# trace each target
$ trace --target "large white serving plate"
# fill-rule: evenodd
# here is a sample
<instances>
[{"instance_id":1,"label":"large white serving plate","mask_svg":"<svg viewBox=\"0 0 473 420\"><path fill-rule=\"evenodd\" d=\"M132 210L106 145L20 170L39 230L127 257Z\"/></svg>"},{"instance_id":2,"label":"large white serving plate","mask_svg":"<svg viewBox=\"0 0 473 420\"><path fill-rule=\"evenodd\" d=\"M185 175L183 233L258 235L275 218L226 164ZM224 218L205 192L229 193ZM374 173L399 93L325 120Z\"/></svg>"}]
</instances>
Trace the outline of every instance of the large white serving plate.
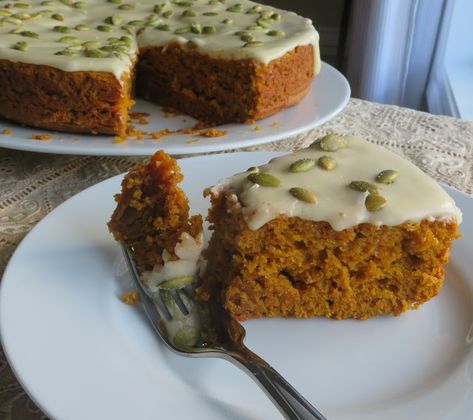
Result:
<instances>
[{"instance_id":1,"label":"large white serving plate","mask_svg":"<svg viewBox=\"0 0 473 420\"><path fill-rule=\"evenodd\" d=\"M190 135L178 134L163 137L159 140L144 139L139 141L130 139L122 143L116 143L113 136L98 136L52 132L29 127L23 127L0 119L0 147L29 151L62 154L140 156L148 155L161 148L171 154L195 154L257 145L279 140L299 134L322 124L332 118L344 108L350 96L350 87L344 76L328 64L322 63L321 72L314 80L310 91L300 103L273 116L259 121L255 125L239 124L227 124L217 128L228 131L227 136L208 138ZM164 113L162 108L145 101L138 100L132 111L150 113L147 126L136 124L136 128L151 132L157 132L163 129L174 130L193 127L197 121L193 118L182 115L172 117ZM32 134L50 134L53 138L48 141L32 140ZM12 135L1 135L4 128L12 131Z\"/></svg>"},{"instance_id":2,"label":"large white serving plate","mask_svg":"<svg viewBox=\"0 0 473 420\"><path fill-rule=\"evenodd\" d=\"M120 293L132 289L119 248L109 234L105 225L115 206L112 197L119 189L120 175L88 189L66 202L41 221L21 243L8 265L0 288L0 332L6 355L16 375L29 394L51 418L64 419L243 419L279 419L279 414L252 380L225 361L188 359L169 353L154 334L139 306L127 306L119 300ZM323 319L262 319L245 323L248 346L267 360L331 420L470 419L473 412L473 359L472 355L473 293L472 265L473 201L471 197L447 188L463 211L465 219L461 227L464 237L455 243L441 294L417 310L396 317L381 317L364 321L338 321ZM267 161L274 153L241 153L185 159L180 162L185 176L183 187L189 197L193 212L206 213L207 205L201 194L202 190L222 177Z\"/></svg>"}]
</instances>

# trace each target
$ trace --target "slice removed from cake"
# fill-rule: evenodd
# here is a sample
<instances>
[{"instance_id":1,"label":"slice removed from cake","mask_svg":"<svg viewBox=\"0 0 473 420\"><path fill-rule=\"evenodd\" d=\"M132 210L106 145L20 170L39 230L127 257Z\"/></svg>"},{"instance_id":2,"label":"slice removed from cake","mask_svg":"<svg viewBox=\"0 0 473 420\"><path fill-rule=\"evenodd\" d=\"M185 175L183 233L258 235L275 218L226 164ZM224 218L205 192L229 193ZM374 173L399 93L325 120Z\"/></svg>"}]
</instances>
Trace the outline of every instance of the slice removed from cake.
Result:
<instances>
[{"instance_id":1,"label":"slice removed from cake","mask_svg":"<svg viewBox=\"0 0 473 420\"><path fill-rule=\"evenodd\" d=\"M202 217L198 215L189 217L189 206L187 198L178 184L182 181L183 177L177 162L163 151L158 151L152 156L147 164L138 165L127 174L122 182L122 192L115 196L117 206L108 224L109 229L116 240L124 243L131 251L136 268L142 280L151 293L155 292L163 281L181 279L195 276L203 242L202 227Z\"/></svg>"},{"instance_id":2,"label":"slice removed from cake","mask_svg":"<svg viewBox=\"0 0 473 420\"><path fill-rule=\"evenodd\" d=\"M443 189L414 165L383 148L353 136L328 135L307 149L274 159L269 163L225 179L205 192L212 200L209 219L213 233L207 252L208 265L197 293L203 301L218 301L238 320L262 317L310 317L321 316L338 319L352 318L363 319L382 314L398 314L417 307L439 293L444 277L443 265L447 262L452 241L459 237L457 229L461 219L461 212Z\"/></svg>"}]
</instances>

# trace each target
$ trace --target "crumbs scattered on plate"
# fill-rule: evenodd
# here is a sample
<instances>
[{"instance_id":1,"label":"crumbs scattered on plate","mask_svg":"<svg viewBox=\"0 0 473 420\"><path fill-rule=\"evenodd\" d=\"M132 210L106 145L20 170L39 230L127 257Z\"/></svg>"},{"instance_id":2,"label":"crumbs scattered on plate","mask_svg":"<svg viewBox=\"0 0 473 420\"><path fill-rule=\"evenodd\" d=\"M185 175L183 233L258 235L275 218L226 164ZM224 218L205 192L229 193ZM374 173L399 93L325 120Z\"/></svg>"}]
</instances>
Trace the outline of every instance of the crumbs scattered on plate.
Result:
<instances>
[{"instance_id":1,"label":"crumbs scattered on plate","mask_svg":"<svg viewBox=\"0 0 473 420\"><path fill-rule=\"evenodd\" d=\"M145 138L149 138L153 140L160 140L162 137L175 134L193 135L210 138L226 136L229 133L225 130L220 130L213 128L201 129L191 128L174 130L166 129L158 130L160 131L149 132L142 130L137 129L133 124L128 124L126 135L124 137L120 136L116 136L114 139L115 143L121 143L129 139L141 140Z\"/></svg>"},{"instance_id":2,"label":"crumbs scattered on plate","mask_svg":"<svg viewBox=\"0 0 473 420\"><path fill-rule=\"evenodd\" d=\"M12 130L8 129L3 129L2 132L3 135L8 135L12 134Z\"/></svg>"}]
</instances>

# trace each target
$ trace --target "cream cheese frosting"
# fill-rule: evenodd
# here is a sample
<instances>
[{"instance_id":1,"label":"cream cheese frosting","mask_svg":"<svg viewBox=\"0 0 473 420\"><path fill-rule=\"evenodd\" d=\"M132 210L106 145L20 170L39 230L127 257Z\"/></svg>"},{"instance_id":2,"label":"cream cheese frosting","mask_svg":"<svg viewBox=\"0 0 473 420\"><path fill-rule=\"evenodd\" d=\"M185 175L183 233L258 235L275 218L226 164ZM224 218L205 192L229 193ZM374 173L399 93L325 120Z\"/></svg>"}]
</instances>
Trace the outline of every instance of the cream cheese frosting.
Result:
<instances>
[{"instance_id":1,"label":"cream cheese frosting","mask_svg":"<svg viewBox=\"0 0 473 420\"><path fill-rule=\"evenodd\" d=\"M342 140L347 146L334 151L321 150L320 140L308 148L292 154L273 159L269 163L225 179L210 189L212 194L225 194L241 205L244 217L250 229L255 230L277 217L281 215L315 221L325 221L338 231L363 223L393 226L408 222L419 222L423 220L453 220L460 223L462 217L461 212L447 193L433 180L410 162L387 150L356 136L333 136ZM379 182L379 174L389 169L398 175L390 184ZM267 174L273 177L266 182L257 183L250 173ZM324 169L319 159L324 156L329 158L335 167L330 170ZM304 159L305 165L298 166L306 171L295 172L291 171L291 165ZM373 197L382 203L374 208L368 205ZM366 184L370 189L364 191ZM297 192L303 191L302 197Z\"/></svg>"},{"instance_id":2,"label":"cream cheese frosting","mask_svg":"<svg viewBox=\"0 0 473 420\"><path fill-rule=\"evenodd\" d=\"M246 0L231 1L227 0L183 0L169 1L143 0L135 2L119 0L32 0L10 1L0 0L0 59L31 64L46 65L66 71L100 71L113 73L119 81L124 72L128 72L137 55L139 48L150 46L163 46L174 43L197 50L216 58L231 59L252 59L266 64L301 45L312 45L314 49L314 60L315 74L320 70L319 37L310 20L299 16L294 13L259 4Z\"/></svg>"}]
</instances>

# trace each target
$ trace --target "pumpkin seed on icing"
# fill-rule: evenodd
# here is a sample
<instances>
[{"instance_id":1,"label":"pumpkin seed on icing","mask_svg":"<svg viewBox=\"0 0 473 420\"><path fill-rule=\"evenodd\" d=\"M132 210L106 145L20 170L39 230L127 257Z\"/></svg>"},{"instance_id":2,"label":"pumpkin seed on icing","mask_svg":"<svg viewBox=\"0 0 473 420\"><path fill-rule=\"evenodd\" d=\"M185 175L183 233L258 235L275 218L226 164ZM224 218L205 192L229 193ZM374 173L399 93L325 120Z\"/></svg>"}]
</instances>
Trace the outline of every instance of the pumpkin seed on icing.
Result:
<instances>
[{"instance_id":1,"label":"pumpkin seed on icing","mask_svg":"<svg viewBox=\"0 0 473 420\"><path fill-rule=\"evenodd\" d=\"M197 13L195 11L191 10L186 10L182 12L181 16L186 17L193 17L197 16Z\"/></svg>"},{"instance_id":2,"label":"pumpkin seed on icing","mask_svg":"<svg viewBox=\"0 0 473 420\"><path fill-rule=\"evenodd\" d=\"M16 50L21 51L23 52L28 50L28 43L23 41L20 41L18 42L11 47Z\"/></svg>"},{"instance_id":3,"label":"pumpkin seed on icing","mask_svg":"<svg viewBox=\"0 0 473 420\"><path fill-rule=\"evenodd\" d=\"M192 2L184 1L179 1L181 2L177 2L176 4L181 7L189 7L193 6L193 3Z\"/></svg>"},{"instance_id":4,"label":"pumpkin seed on icing","mask_svg":"<svg viewBox=\"0 0 473 420\"><path fill-rule=\"evenodd\" d=\"M312 159L308 158L304 158L296 161L291 164L289 170L294 173L306 172L307 171L311 169L315 166L315 161Z\"/></svg>"},{"instance_id":5,"label":"pumpkin seed on icing","mask_svg":"<svg viewBox=\"0 0 473 420\"><path fill-rule=\"evenodd\" d=\"M123 20L122 16L118 14L114 14L114 15L107 17L104 21L105 23L110 24L116 26L116 25L120 25L123 21Z\"/></svg>"},{"instance_id":6,"label":"pumpkin seed on icing","mask_svg":"<svg viewBox=\"0 0 473 420\"><path fill-rule=\"evenodd\" d=\"M98 47L102 44L101 43L100 41L95 41L91 40L93 41L87 41L82 43L81 45L86 48L93 48Z\"/></svg>"},{"instance_id":7,"label":"pumpkin seed on icing","mask_svg":"<svg viewBox=\"0 0 473 420\"><path fill-rule=\"evenodd\" d=\"M162 14L161 16L165 18L168 18L172 16L173 15L173 11L171 10L169 10L163 13Z\"/></svg>"},{"instance_id":8,"label":"pumpkin seed on icing","mask_svg":"<svg viewBox=\"0 0 473 420\"><path fill-rule=\"evenodd\" d=\"M345 148L349 145L345 137L335 134L328 134L314 144L319 146L323 151L332 152Z\"/></svg>"},{"instance_id":9,"label":"pumpkin seed on icing","mask_svg":"<svg viewBox=\"0 0 473 420\"><path fill-rule=\"evenodd\" d=\"M271 19L265 18L260 18L256 21L258 25L266 29L271 29L272 27L272 23Z\"/></svg>"},{"instance_id":10,"label":"pumpkin seed on icing","mask_svg":"<svg viewBox=\"0 0 473 420\"><path fill-rule=\"evenodd\" d=\"M225 24L232 24L233 22L233 20L229 18L226 18L222 20L222 23Z\"/></svg>"},{"instance_id":11,"label":"pumpkin seed on icing","mask_svg":"<svg viewBox=\"0 0 473 420\"><path fill-rule=\"evenodd\" d=\"M51 18L55 20L62 21L64 21L64 16L59 14L55 14L51 15Z\"/></svg>"},{"instance_id":12,"label":"pumpkin seed on icing","mask_svg":"<svg viewBox=\"0 0 473 420\"><path fill-rule=\"evenodd\" d=\"M16 28L15 28L9 31L8 33L11 34L20 34L23 30L24 29L18 27Z\"/></svg>"},{"instance_id":13,"label":"pumpkin seed on icing","mask_svg":"<svg viewBox=\"0 0 473 420\"><path fill-rule=\"evenodd\" d=\"M63 33L70 33L71 31L71 29L69 27L65 26L54 26L53 29L53 31Z\"/></svg>"},{"instance_id":14,"label":"pumpkin seed on icing","mask_svg":"<svg viewBox=\"0 0 473 420\"><path fill-rule=\"evenodd\" d=\"M255 14L259 13L262 9L262 6L258 5L256 5L252 7L245 13L250 14Z\"/></svg>"},{"instance_id":15,"label":"pumpkin seed on icing","mask_svg":"<svg viewBox=\"0 0 473 420\"><path fill-rule=\"evenodd\" d=\"M280 179L268 173L260 172L256 172L249 175L248 175L247 179L252 182L261 186L268 187L277 187L281 185L281 183Z\"/></svg>"},{"instance_id":16,"label":"pumpkin seed on icing","mask_svg":"<svg viewBox=\"0 0 473 420\"><path fill-rule=\"evenodd\" d=\"M26 3L13 3L13 6L14 8L25 9L31 8L31 5Z\"/></svg>"},{"instance_id":17,"label":"pumpkin seed on icing","mask_svg":"<svg viewBox=\"0 0 473 420\"><path fill-rule=\"evenodd\" d=\"M5 9L0 9L0 16L7 16L11 15L11 12Z\"/></svg>"},{"instance_id":18,"label":"pumpkin seed on icing","mask_svg":"<svg viewBox=\"0 0 473 420\"><path fill-rule=\"evenodd\" d=\"M281 15L278 13L273 13L270 18L277 21L281 19Z\"/></svg>"},{"instance_id":19,"label":"pumpkin seed on icing","mask_svg":"<svg viewBox=\"0 0 473 420\"><path fill-rule=\"evenodd\" d=\"M81 41L79 38L71 36L65 36L58 39L58 42L65 43L80 43Z\"/></svg>"},{"instance_id":20,"label":"pumpkin seed on icing","mask_svg":"<svg viewBox=\"0 0 473 420\"><path fill-rule=\"evenodd\" d=\"M205 16L216 16L219 14L216 12L206 12L202 14Z\"/></svg>"},{"instance_id":21,"label":"pumpkin seed on icing","mask_svg":"<svg viewBox=\"0 0 473 420\"><path fill-rule=\"evenodd\" d=\"M158 13L157 14L161 13L164 8L165 8L166 4L164 3L160 4L155 5L153 9L154 13Z\"/></svg>"},{"instance_id":22,"label":"pumpkin seed on icing","mask_svg":"<svg viewBox=\"0 0 473 420\"><path fill-rule=\"evenodd\" d=\"M180 27L182 28L178 28L173 32L176 34L180 34L178 35L187 33L191 30L190 29L189 27Z\"/></svg>"},{"instance_id":23,"label":"pumpkin seed on icing","mask_svg":"<svg viewBox=\"0 0 473 420\"><path fill-rule=\"evenodd\" d=\"M266 35L271 36L283 36L285 33L283 31L277 30L271 30L267 32Z\"/></svg>"},{"instance_id":24,"label":"pumpkin seed on icing","mask_svg":"<svg viewBox=\"0 0 473 420\"><path fill-rule=\"evenodd\" d=\"M143 20L133 20L128 22L128 25L135 26L142 25L146 22Z\"/></svg>"},{"instance_id":25,"label":"pumpkin seed on icing","mask_svg":"<svg viewBox=\"0 0 473 420\"><path fill-rule=\"evenodd\" d=\"M251 25L245 28L248 30L252 30L250 31L256 30L260 30L265 29L261 26L257 25Z\"/></svg>"},{"instance_id":26,"label":"pumpkin seed on icing","mask_svg":"<svg viewBox=\"0 0 473 420\"><path fill-rule=\"evenodd\" d=\"M273 12L269 10L263 10L259 13L260 17L261 18L266 19L271 18L271 17L273 14Z\"/></svg>"},{"instance_id":27,"label":"pumpkin seed on icing","mask_svg":"<svg viewBox=\"0 0 473 420\"><path fill-rule=\"evenodd\" d=\"M241 34L240 39L245 42L249 42L254 41L254 37L251 33L247 33L249 34L242 35Z\"/></svg>"},{"instance_id":28,"label":"pumpkin seed on icing","mask_svg":"<svg viewBox=\"0 0 473 420\"><path fill-rule=\"evenodd\" d=\"M246 172L251 172L251 173L255 172L259 172L259 168L254 166L250 167L249 167Z\"/></svg>"},{"instance_id":29,"label":"pumpkin seed on icing","mask_svg":"<svg viewBox=\"0 0 473 420\"><path fill-rule=\"evenodd\" d=\"M365 206L368 211L372 212L376 212L380 210L384 207L386 203L386 199L382 196L376 193L371 193L366 197L365 202Z\"/></svg>"},{"instance_id":30,"label":"pumpkin seed on icing","mask_svg":"<svg viewBox=\"0 0 473 420\"><path fill-rule=\"evenodd\" d=\"M318 160L317 162L318 166L325 170L331 171L332 170L336 168L337 164L336 160L332 157L328 156L321 156Z\"/></svg>"},{"instance_id":31,"label":"pumpkin seed on icing","mask_svg":"<svg viewBox=\"0 0 473 420\"><path fill-rule=\"evenodd\" d=\"M212 25L208 25L203 27L202 31L204 34L208 34L215 33L216 31L216 27Z\"/></svg>"},{"instance_id":32,"label":"pumpkin seed on icing","mask_svg":"<svg viewBox=\"0 0 473 420\"><path fill-rule=\"evenodd\" d=\"M27 37L37 39L39 38L39 34L31 31L23 31L18 34L25 37Z\"/></svg>"},{"instance_id":33,"label":"pumpkin seed on icing","mask_svg":"<svg viewBox=\"0 0 473 420\"><path fill-rule=\"evenodd\" d=\"M112 27L105 25L99 25L95 28L98 30L102 32L110 32L112 31Z\"/></svg>"},{"instance_id":34,"label":"pumpkin seed on icing","mask_svg":"<svg viewBox=\"0 0 473 420\"><path fill-rule=\"evenodd\" d=\"M396 171L387 169L389 170L384 170L379 173L376 178L376 181L380 183L386 184L390 184L394 183L394 182L399 175L400 174Z\"/></svg>"},{"instance_id":35,"label":"pumpkin seed on icing","mask_svg":"<svg viewBox=\"0 0 473 420\"><path fill-rule=\"evenodd\" d=\"M72 6L71 7L73 6L73 1L71 0L60 0L60 2L68 6Z\"/></svg>"},{"instance_id":36,"label":"pumpkin seed on icing","mask_svg":"<svg viewBox=\"0 0 473 420\"><path fill-rule=\"evenodd\" d=\"M19 26L17 25L22 25L22 21L19 19L18 19L11 17L7 17L2 20L2 23L8 23L13 24Z\"/></svg>"},{"instance_id":37,"label":"pumpkin seed on icing","mask_svg":"<svg viewBox=\"0 0 473 420\"><path fill-rule=\"evenodd\" d=\"M202 28L200 24L201 23L195 23L191 24L191 31L196 34L198 34L202 33Z\"/></svg>"},{"instance_id":38,"label":"pumpkin seed on icing","mask_svg":"<svg viewBox=\"0 0 473 420\"><path fill-rule=\"evenodd\" d=\"M133 10L135 9L135 5L131 4L123 4L119 6L118 9L123 10Z\"/></svg>"},{"instance_id":39,"label":"pumpkin seed on icing","mask_svg":"<svg viewBox=\"0 0 473 420\"><path fill-rule=\"evenodd\" d=\"M18 19L23 20L27 20L31 19L31 15L26 13L15 13L17 14L13 14L12 17Z\"/></svg>"},{"instance_id":40,"label":"pumpkin seed on icing","mask_svg":"<svg viewBox=\"0 0 473 420\"><path fill-rule=\"evenodd\" d=\"M50 0L45 0L40 3L43 6L53 6L57 4L57 2Z\"/></svg>"},{"instance_id":41,"label":"pumpkin seed on icing","mask_svg":"<svg viewBox=\"0 0 473 420\"><path fill-rule=\"evenodd\" d=\"M259 47L265 44L261 41L249 41L243 46L246 47L252 48L255 47Z\"/></svg>"},{"instance_id":42,"label":"pumpkin seed on icing","mask_svg":"<svg viewBox=\"0 0 473 420\"><path fill-rule=\"evenodd\" d=\"M87 3L83 1L77 1L73 3L73 7L76 8L80 9L85 8L87 7Z\"/></svg>"},{"instance_id":43,"label":"pumpkin seed on icing","mask_svg":"<svg viewBox=\"0 0 473 420\"><path fill-rule=\"evenodd\" d=\"M162 24L157 26L157 29L161 31L171 31L172 28L171 27L169 24Z\"/></svg>"},{"instance_id":44,"label":"pumpkin seed on icing","mask_svg":"<svg viewBox=\"0 0 473 420\"><path fill-rule=\"evenodd\" d=\"M68 56L77 56L79 55L78 52L70 50L63 50L56 52L55 55Z\"/></svg>"},{"instance_id":45,"label":"pumpkin seed on icing","mask_svg":"<svg viewBox=\"0 0 473 420\"><path fill-rule=\"evenodd\" d=\"M121 4L122 2L122 0L106 0L110 3L115 4Z\"/></svg>"},{"instance_id":46,"label":"pumpkin seed on icing","mask_svg":"<svg viewBox=\"0 0 473 420\"><path fill-rule=\"evenodd\" d=\"M85 51L85 55L88 57L95 58L102 58L106 56L107 55L97 49L89 49Z\"/></svg>"},{"instance_id":47,"label":"pumpkin seed on icing","mask_svg":"<svg viewBox=\"0 0 473 420\"><path fill-rule=\"evenodd\" d=\"M88 25L84 24L79 24L75 26L74 29L78 31L85 31L90 29L90 27Z\"/></svg>"},{"instance_id":48,"label":"pumpkin seed on icing","mask_svg":"<svg viewBox=\"0 0 473 420\"><path fill-rule=\"evenodd\" d=\"M377 186L368 182L364 181L354 181L350 182L349 187L354 190L361 192L368 192L372 194L377 194L379 191Z\"/></svg>"},{"instance_id":49,"label":"pumpkin seed on icing","mask_svg":"<svg viewBox=\"0 0 473 420\"><path fill-rule=\"evenodd\" d=\"M289 190L290 194L299 200L308 203L316 203L317 199L314 193L304 188L298 187L294 187Z\"/></svg>"},{"instance_id":50,"label":"pumpkin seed on icing","mask_svg":"<svg viewBox=\"0 0 473 420\"><path fill-rule=\"evenodd\" d=\"M236 4L226 9L228 11L232 13L240 13L244 10L243 9L241 4Z\"/></svg>"}]
</instances>

